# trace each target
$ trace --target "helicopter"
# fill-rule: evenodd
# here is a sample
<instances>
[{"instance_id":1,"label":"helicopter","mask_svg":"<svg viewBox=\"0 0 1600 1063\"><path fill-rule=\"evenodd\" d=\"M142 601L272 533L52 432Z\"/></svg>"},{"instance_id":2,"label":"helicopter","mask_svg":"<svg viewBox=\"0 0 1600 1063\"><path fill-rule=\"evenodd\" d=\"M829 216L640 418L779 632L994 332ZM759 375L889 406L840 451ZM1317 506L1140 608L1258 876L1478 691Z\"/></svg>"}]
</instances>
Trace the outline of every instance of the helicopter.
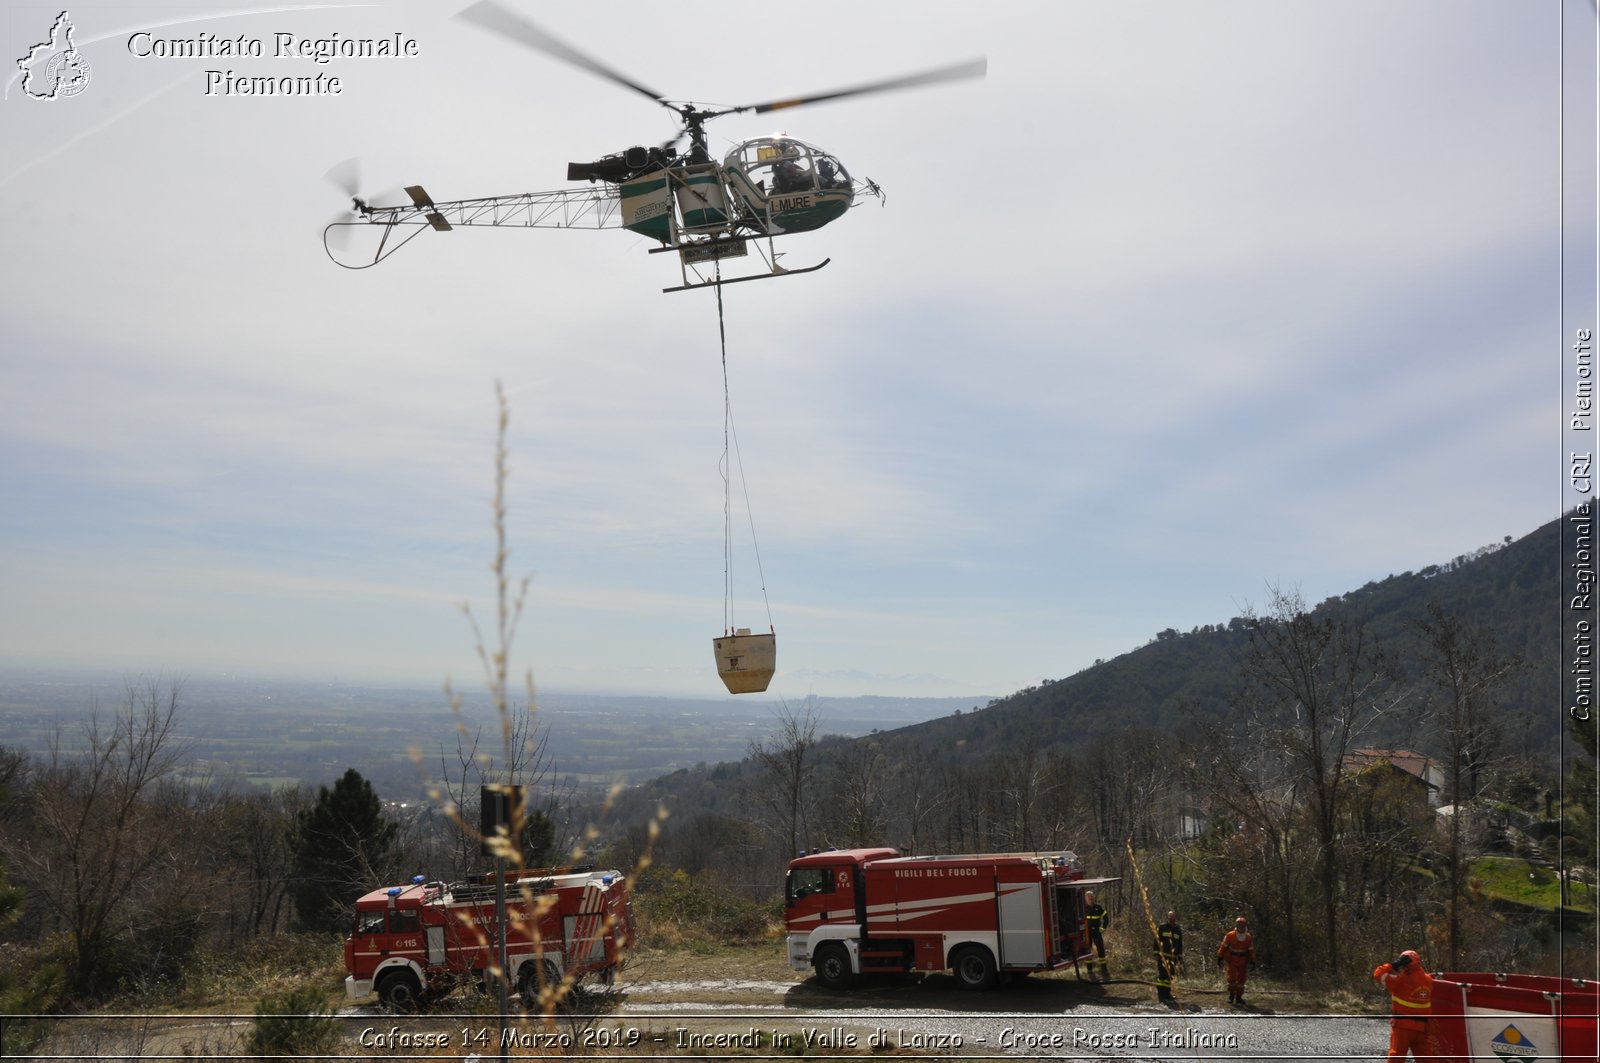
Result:
<instances>
[{"instance_id":1,"label":"helicopter","mask_svg":"<svg viewBox=\"0 0 1600 1063\"><path fill-rule=\"evenodd\" d=\"M682 127L675 137L658 146L634 146L588 162L570 162L566 178L584 187L436 202L420 184L404 187L411 203L386 206L371 205L359 193L352 163L342 164L327 174L351 197L351 213L324 227L324 250L338 266L362 270L382 262L423 232L478 226L541 228L621 228L657 241L650 253L677 253L683 283L662 290L671 292L817 271L831 259L803 268L780 267L776 239L829 225L868 196L884 201L883 189L869 179L854 180L838 157L808 142L782 134L741 141L716 160L709 149L705 125L711 119L738 113L763 114L819 102L986 75L986 60L981 59L831 91L755 104L716 108L672 101L604 65L491 0L479 0L456 17L519 44L571 64L646 97L676 114ZM370 261L343 262L333 248L352 227L374 225L382 230ZM740 276L723 277L723 263L736 258L750 263L750 271Z\"/></svg>"}]
</instances>

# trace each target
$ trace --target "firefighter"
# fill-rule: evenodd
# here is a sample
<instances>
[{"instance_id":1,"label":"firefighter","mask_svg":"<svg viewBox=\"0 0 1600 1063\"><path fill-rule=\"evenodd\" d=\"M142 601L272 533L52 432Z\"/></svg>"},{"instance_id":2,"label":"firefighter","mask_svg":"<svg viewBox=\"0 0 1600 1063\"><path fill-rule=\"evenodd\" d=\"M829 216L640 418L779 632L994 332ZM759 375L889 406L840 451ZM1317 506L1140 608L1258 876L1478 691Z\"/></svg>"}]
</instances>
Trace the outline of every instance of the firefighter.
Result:
<instances>
[{"instance_id":1,"label":"firefighter","mask_svg":"<svg viewBox=\"0 0 1600 1063\"><path fill-rule=\"evenodd\" d=\"M1246 918L1241 915L1235 919L1235 927L1225 935L1217 951L1217 967L1226 969L1230 1005L1242 1006L1246 1003L1243 996L1248 968L1256 963L1256 954Z\"/></svg>"},{"instance_id":2,"label":"firefighter","mask_svg":"<svg viewBox=\"0 0 1600 1063\"><path fill-rule=\"evenodd\" d=\"M1168 911L1166 922L1158 926L1156 941L1156 981L1159 1002L1176 1004L1172 991L1172 983L1175 975L1182 968L1183 932L1177 921L1175 911Z\"/></svg>"},{"instance_id":3,"label":"firefighter","mask_svg":"<svg viewBox=\"0 0 1600 1063\"><path fill-rule=\"evenodd\" d=\"M1373 973L1373 978L1390 993L1392 1005L1391 1030L1387 1061L1402 1061L1409 1051L1416 1060L1433 1055L1434 1049L1429 1029L1433 978L1423 967L1419 954L1413 950L1406 950L1393 960L1378 966Z\"/></svg>"},{"instance_id":4,"label":"firefighter","mask_svg":"<svg viewBox=\"0 0 1600 1063\"><path fill-rule=\"evenodd\" d=\"M1109 929L1110 922L1109 915L1105 908L1096 901L1096 896L1091 890L1084 894L1085 908L1085 921L1091 943L1097 954L1100 981L1109 981L1109 976L1103 932ZM1090 960L1090 973L1093 978L1096 961Z\"/></svg>"}]
</instances>

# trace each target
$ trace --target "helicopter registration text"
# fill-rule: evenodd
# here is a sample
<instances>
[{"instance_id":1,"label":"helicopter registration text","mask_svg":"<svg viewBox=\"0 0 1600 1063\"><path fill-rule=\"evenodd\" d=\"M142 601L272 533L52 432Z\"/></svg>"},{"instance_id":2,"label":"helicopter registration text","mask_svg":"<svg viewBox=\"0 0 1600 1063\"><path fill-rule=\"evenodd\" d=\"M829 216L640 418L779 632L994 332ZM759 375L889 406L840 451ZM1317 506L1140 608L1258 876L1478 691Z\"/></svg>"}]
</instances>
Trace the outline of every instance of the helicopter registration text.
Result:
<instances>
[{"instance_id":1,"label":"helicopter registration text","mask_svg":"<svg viewBox=\"0 0 1600 1063\"><path fill-rule=\"evenodd\" d=\"M808 193L806 194L774 197L770 202L770 210L777 212L782 212L806 209L813 207L812 196Z\"/></svg>"}]
</instances>

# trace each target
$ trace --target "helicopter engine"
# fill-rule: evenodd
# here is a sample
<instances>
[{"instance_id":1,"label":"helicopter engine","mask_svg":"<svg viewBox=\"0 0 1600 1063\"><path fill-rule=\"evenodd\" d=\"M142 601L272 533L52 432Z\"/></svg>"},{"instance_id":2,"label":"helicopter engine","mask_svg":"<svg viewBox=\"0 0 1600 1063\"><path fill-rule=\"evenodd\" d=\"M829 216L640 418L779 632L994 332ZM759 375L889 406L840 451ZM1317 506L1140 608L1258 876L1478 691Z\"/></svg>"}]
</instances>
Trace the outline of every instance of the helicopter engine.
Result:
<instances>
[{"instance_id":1,"label":"helicopter engine","mask_svg":"<svg viewBox=\"0 0 1600 1063\"><path fill-rule=\"evenodd\" d=\"M620 184L641 174L666 167L673 161L673 157L665 148L636 146L589 163L577 162L568 163L567 180L605 181L609 183Z\"/></svg>"}]
</instances>

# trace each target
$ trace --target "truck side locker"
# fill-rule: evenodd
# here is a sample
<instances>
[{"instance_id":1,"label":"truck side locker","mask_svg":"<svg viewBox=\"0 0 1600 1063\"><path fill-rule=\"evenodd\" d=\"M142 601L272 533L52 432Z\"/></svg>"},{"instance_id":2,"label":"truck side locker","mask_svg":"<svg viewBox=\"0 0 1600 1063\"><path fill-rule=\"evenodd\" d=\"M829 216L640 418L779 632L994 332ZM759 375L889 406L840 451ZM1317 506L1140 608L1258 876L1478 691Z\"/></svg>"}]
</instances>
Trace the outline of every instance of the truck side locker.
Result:
<instances>
[{"instance_id":1,"label":"truck side locker","mask_svg":"<svg viewBox=\"0 0 1600 1063\"><path fill-rule=\"evenodd\" d=\"M1040 883L1015 883L997 882L999 963L1003 966L1042 967L1045 963L1046 927L1043 920L1043 900Z\"/></svg>"}]
</instances>

